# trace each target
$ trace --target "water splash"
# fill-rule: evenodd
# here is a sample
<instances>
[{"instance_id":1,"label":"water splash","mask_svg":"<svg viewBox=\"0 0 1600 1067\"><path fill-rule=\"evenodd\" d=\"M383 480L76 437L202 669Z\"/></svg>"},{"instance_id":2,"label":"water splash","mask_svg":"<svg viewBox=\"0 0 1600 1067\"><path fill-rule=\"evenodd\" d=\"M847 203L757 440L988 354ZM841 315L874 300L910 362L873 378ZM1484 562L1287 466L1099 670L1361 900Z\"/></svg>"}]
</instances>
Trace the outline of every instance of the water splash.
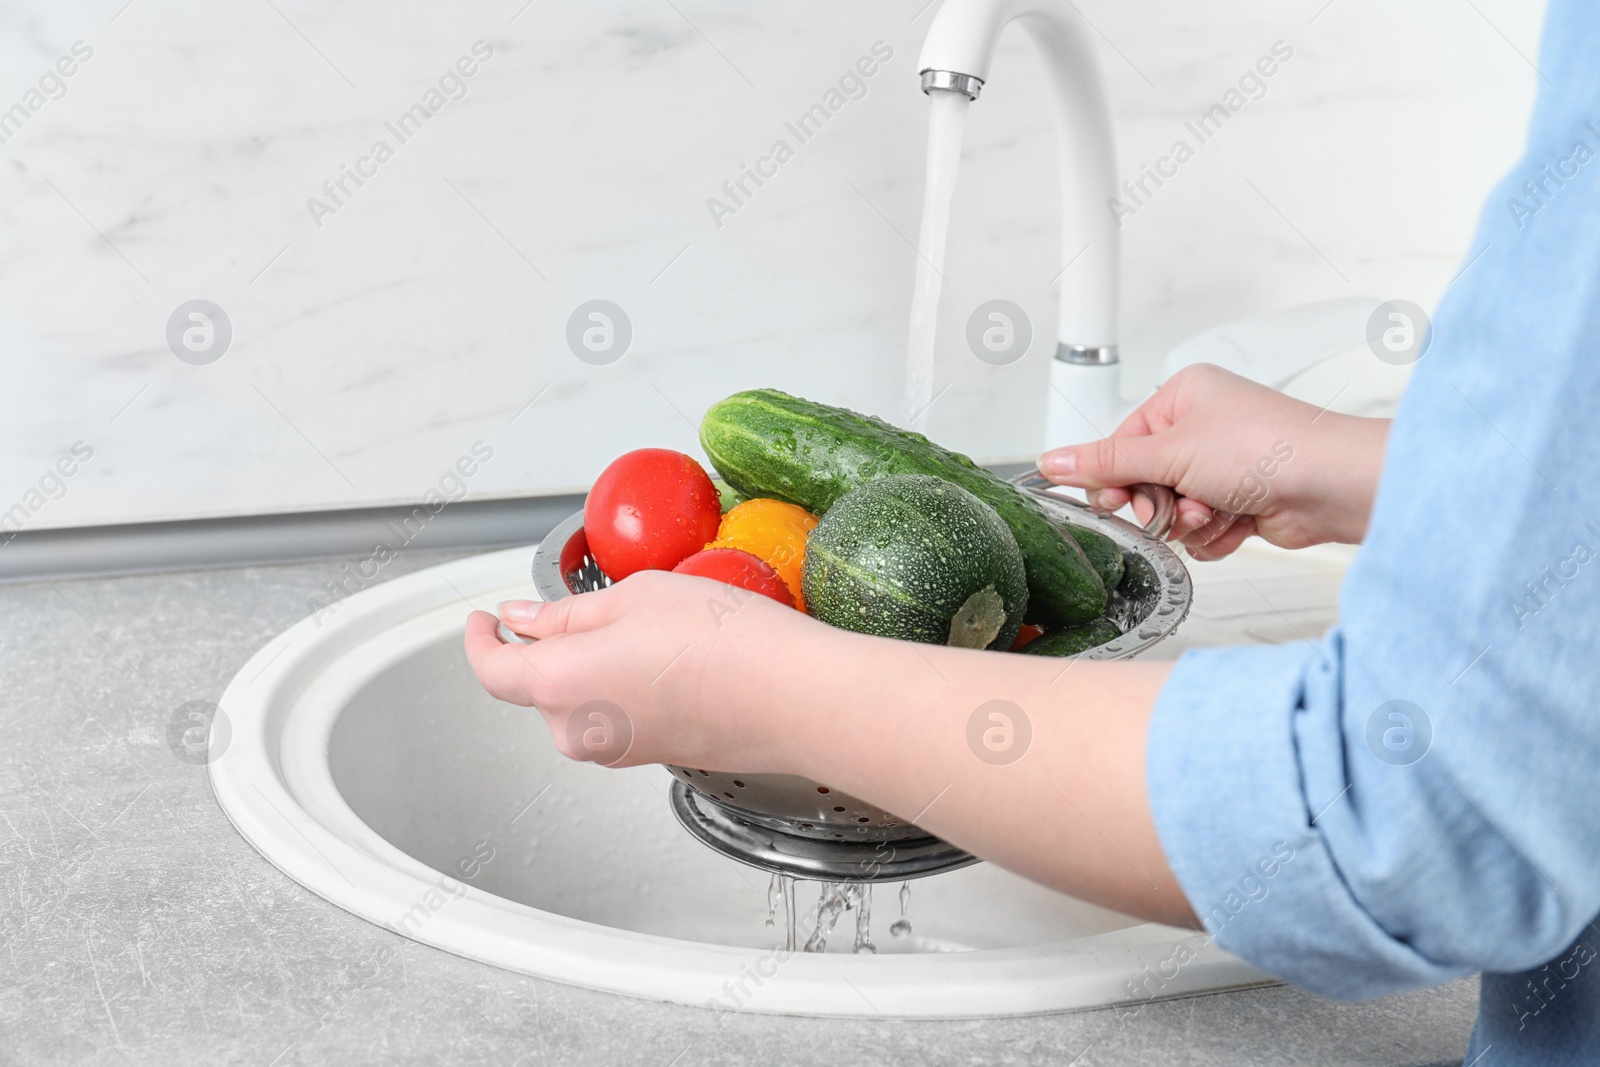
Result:
<instances>
[{"instance_id":1,"label":"water splash","mask_svg":"<svg viewBox=\"0 0 1600 1067\"><path fill-rule=\"evenodd\" d=\"M847 906L846 887L836 883L822 882L820 886L818 901L812 917L813 929L804 946L804 952L819 953L825 951L828 940L841 914Z\"/></svg>"},{"instance_id":2,"label":"water splash","mask_svg":"<svg viewBox=\"0 0 1600 1067\"><path fill-rule=\"evenodd\" d=\"M951 210L959 165L969 98L963 92L936 90L929 92L930 115L924 203L918 238L918 253L908 341L906 381L901 420L903 427L921 432L925 428L928 410L934 400L933 374L939 298L945 278L943 273Z\"/></svg>"},{"instance_id":3,"label":"water splash","mask_svg":"<svg viewBox=\"0 0 1600 1067\"><path fill-rule=\"evenodd\" d=\"M796 951L797 945L797 903L795 897L796 880L792 877L782 875L780 887L784 902L786 921L786 928L785 949L790 952Z\"/></svg>"},{"instance_id":4,"label":"water splash","mask_svg":"<svg viewBox=\"0 0 1600 1067\"><path fill-rule=\"evenodd\" d=\"M860 954L875 954L877 950L871 939L870 928L871 918L872 884L864 884L856 887L856 928L852 952Z\"/></svg>"},{"instance_id":5,"label":"water splash","mask_svg":"<svg viewBox=\"0 0 1600 1067\"><path fill-rule=\"evenodd\" d=\"M906 938L912 933L912 927L907 917L911 892L910 887L910 882L906 881L902 885L898 895L900 908L900 917L890 926L890 935L896 938Z\"/></svg>"}]
</instances>

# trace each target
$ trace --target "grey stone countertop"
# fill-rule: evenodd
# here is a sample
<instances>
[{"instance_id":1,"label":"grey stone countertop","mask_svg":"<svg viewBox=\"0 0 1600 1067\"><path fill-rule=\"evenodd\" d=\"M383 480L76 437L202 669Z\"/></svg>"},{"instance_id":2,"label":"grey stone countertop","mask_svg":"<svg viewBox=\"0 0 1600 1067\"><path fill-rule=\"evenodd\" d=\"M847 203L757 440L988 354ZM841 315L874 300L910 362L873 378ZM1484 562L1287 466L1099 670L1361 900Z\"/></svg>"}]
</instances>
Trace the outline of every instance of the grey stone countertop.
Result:
<instances>
[{"instance_id":1,"label":"grey stone countertop","mask_svg":"<svg viewBox=\"0 0 1600 1067\"><path fill-rule=\"evenodd\" d=\"M213 797L204 768L179 761L165 743L173 709L193 699L214 700L257 648L307 613L307 598L339 570L333 562L0 586L0 1023L0 1064L555 1064L592 1063L687 1067L702 1064L1190 1064L1459 1064L1475 1012L1475 980L1357 1005L1333 1003L1280 987L1152 1003L1127 1022L1111 1011L946 1022L737 1015L720 1024L712 1011L602 994L514 974L416 944L337 909L282 875L236 834ZM455 556L403 556L384 568L390 578Z\"/></svg>"}]
</instances>

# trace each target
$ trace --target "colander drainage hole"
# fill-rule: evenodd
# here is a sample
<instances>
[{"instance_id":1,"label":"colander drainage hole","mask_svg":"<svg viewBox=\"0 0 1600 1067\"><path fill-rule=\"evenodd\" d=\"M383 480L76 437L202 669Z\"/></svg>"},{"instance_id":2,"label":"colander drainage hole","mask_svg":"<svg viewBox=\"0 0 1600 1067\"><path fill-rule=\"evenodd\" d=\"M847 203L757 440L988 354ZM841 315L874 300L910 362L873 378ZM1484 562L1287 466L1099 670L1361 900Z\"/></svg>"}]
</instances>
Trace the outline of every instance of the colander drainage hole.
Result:
<instances>
[{"instance_id":1,"label":"colander drainage hole","mask_svg":"<svg viewBox=\"0 0 1600 1067\"><path fill-rule=\"evenodd\" d=\"M846 812L846 808L843 806L836 806L832 809L836 812L841 813Z\"/></svg>"}]
</instances>

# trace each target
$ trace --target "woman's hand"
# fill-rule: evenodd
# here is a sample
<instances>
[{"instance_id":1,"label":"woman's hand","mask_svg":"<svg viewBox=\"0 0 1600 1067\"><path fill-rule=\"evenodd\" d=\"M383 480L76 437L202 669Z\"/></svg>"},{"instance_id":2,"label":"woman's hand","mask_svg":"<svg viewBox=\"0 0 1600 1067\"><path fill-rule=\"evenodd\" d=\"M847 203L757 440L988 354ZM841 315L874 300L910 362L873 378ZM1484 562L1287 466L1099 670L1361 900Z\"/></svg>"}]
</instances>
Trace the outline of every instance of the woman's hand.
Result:
<instances>
[{"instance_id":1,"label":"woman's hand","mask_svg":"<svg viewBox=\"0 0 1600 1067\"><path fill-rule=\"evenodd\" d=\"M753 676L752 665L776 654L798 655L807 631L823 625L763 596L706 579L645 570L603 590L550 602L512 601L501 605L501 618L474 611L467 622L466 653L482 685L496 698L540 710L562 754L617 767L665 761L717 769L761 770L764 760L753 725L739 711L745 699L738 683ZM532 644L504 644L496 632L502 618L514 632L536 639Z\"/></svg>"},{"instance_id":2,"label":"woman's hand","mask_svg":"<svg viewBox=\"0 0 1600 1067\"><path fill-rule=\"evenodd\" d=\"M1325 542L1357 543L1364 537L1381 469L1389 421L1341 415L1316 408L1211 365L1195 365L1178 372L1105 440L1047 451L1039 460L1040 471L1056 483L1088 489L1091 502L1113 510L1129 502L1128 485L1148 481L1172 487L1181 495L1172 538L1181 539L1195 558L1210 561L1228 555L1253 533L1280 547L1297 548Z\"/></svg>"},{"instance_id":3,"label":"woman's hand","mask_svg":"<svg viewBox=\"0 0 1600 1067\"><path fill-rule=\"evenodd\" d=\"M484 688L504 701L538 707L562 753L614 767L661 762L714 770L802 775L911 819L926 830L1043 883L1097 903L1164 922L1193 923L1193 915L1165 861L1148 809L1144 779L1145 731L1169 664L1079 662L897 641L838 630L764 597L701 578L646 570L603 590L541 604L507 602L500 616L514 631L537 639L528 645L502 643L494 616L478 611L467 620L466 652ZM991 724L997 706L1023 727L1006 736L1018 746L999 760L973 737Z\"/></svg>"}]
</instances>

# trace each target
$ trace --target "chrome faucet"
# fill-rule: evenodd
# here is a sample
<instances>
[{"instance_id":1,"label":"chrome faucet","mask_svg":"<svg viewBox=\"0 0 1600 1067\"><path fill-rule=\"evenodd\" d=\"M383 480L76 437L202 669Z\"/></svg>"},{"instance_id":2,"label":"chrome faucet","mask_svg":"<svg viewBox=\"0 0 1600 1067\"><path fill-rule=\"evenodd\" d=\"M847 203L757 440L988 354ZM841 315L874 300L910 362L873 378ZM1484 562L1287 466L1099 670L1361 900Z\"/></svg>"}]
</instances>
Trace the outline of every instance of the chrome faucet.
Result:
<instances>
[{"instance_id":1,"label":"chrome faucet","mask_svg":"<svg viewBox=\"0 0 1600 1067\"><path fill-rule=\"evenodd\" d=\"M1060 144L1063 234L1057 341L1051 368L1045 446L1082 442L1110 434L1129 409L1121 397L1117 333L1119 254L1118 227L1109 205L1115 194L1116 176L1113 134L1091 27L1069 0L943 0L933 19L918 61L923 92L958 91L976 101L987 79L997 39L1008 23L1019 21L1040 52L1055 100Z\"/></svg>"}]
</instances>

